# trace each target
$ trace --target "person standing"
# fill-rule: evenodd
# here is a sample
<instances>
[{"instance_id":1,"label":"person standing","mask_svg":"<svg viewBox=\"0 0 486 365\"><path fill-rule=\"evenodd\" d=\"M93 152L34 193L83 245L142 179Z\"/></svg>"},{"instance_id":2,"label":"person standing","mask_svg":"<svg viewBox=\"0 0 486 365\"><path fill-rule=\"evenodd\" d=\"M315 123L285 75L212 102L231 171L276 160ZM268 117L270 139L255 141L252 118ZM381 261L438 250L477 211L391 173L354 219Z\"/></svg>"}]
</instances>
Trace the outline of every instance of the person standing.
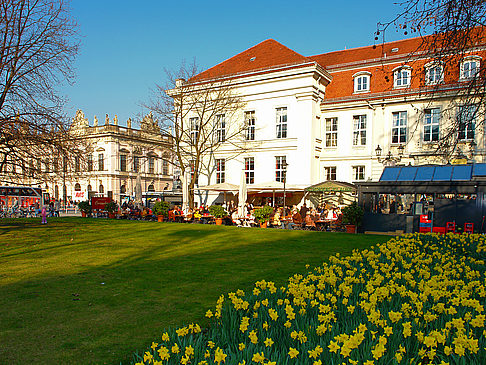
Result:
<instances>
[{"instance_id":1,"label":"person standing","mask_svg":"<svg viewBox=\"0 0 486 365\"><path fill-rule=\"evenodd\" d=\"M40 214L42 218L42 220L41 224L47 224L47 215L48 213L47 208L44 204L41 210L41 213Z\"/></svg>"},{"instance_id":2,"label":"person standing","mask_svg":"<svg viewBox=\"0 0 486 365\"><path fill-rule=\"evenodd\" d=\"M56 199L54 203L55 216L58 217L60 216L60 203L58 199Z\"/></svg>"}]
</instances>

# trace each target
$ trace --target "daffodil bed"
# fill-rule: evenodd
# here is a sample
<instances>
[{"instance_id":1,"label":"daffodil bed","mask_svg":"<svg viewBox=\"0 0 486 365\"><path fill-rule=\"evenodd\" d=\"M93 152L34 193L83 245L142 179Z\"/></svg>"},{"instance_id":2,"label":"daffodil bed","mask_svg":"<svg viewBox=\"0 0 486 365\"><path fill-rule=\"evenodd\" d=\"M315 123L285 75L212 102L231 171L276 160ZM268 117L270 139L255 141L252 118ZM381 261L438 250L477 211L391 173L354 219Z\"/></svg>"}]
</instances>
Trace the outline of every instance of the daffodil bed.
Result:
<instances>
[{"instance_id":1,"label":"daffodil bed","mask_svg":"<svg viewBox=\"0 0 486 365\"><path fill-rule=\"evenodd\" d=\"M167 331L144 353L134 355L134 363L139 364L344 364L486 364L486 337L484 308L486 303L485 274L486 242L484 236L474 235L404 235L363 251L355 251L348 257L332 256L329 261L305 275L296 275L290 278L287 286L278 288L271 281L258 281L250 294L240 290L220 297L214 310L208 310L206 315L211 318L211 325L202 331L196 323Z\"/></svg>"}]
</instances>

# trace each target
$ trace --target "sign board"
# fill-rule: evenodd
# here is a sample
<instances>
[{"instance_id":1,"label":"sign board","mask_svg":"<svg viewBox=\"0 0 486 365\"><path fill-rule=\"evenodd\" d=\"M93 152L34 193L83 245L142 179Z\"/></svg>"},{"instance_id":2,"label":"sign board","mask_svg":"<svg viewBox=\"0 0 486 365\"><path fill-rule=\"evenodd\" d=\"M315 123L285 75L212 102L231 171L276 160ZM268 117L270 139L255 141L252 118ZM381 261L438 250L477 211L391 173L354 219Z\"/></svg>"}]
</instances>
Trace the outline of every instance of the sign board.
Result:
<instances>
[{"instance_id":1,"label":"sign board","mask_svg":"<svg viewBox=\"0 0 486 365\"><path fill-rule=\"evenodd\" d=\"M112 200L111 198L107 197L92 197L91 200L92 209L104 210L105 205L111 202Z\"/></svg>"},{"instance_id":2,"label":"sign board","mask_svg":"<svg viewBox=\"0 0 486 365\"><path fill-rule=\"evenodd\" d=\"M74 193L73 200L77 202L82 201L88 200L87 199L88 195L87 192L83 191L75 191Z\"/></svg>"}]
</instances>

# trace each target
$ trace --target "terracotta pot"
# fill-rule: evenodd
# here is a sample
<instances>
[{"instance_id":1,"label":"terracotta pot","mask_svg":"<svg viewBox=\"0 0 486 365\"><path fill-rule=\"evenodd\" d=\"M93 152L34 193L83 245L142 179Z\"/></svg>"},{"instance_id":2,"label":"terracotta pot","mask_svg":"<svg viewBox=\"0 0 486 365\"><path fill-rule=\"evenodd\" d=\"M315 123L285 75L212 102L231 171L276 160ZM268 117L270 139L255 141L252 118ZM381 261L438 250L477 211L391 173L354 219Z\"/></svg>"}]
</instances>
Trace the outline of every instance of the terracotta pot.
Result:
<instances>
[{"instance_id":1,"label":"terracotta pot","mask_svg":"<svg viewBox=\"0 0 486 365\"><path fill-rule=\"evenodd\" d=\"M267 228L267 226L268 222L266 221L262 223L260 223L260 227L263 228Z\"/></svg>"},{"instance_id":2,"label":"terracotta pot","mask_svg":"<svg viewBox=\"0 0 486 365\"><path fill-rule=\"evenodd\" d=\"M115 217L115 213L108 213L109 218L114 219Z\"/></svg>"},{"instance_id":3,"label":"terracotta pot","mask_svg":"<svg viewBox=\"0 0 486 365\"><path fill-rule=\"evenodd\" d=\"M86 217L86 215L87 217L86 212L82 211L82 213L81 211L82 217Z\"/></svg>"},{"instance_id":4,"label":"terracotta pot","mask_svg":"<svg viewBox=\"0 0 486 365\"><path fill-rule=\"evenodd\" d=\"M346 225L346 232L349 233L357 233L356 230L357 227L354 225Z\"/></svg>"},{"instance_id":5,"label":"terracotta pot","mask_svg":"<svg viewBox=\"0 0 486 365\"><path fill-rule=\"evenodd\" d=\"M222 225L223 219L221 218L215 218L215 224L218 225Z\"/></svg>"},{"instance_id":6,"label":"terracotta pot","mask_svg":"<svg viewBox=\"0 0 486 365\"><path fill-rule=\"evenodd\" d=\"M164 220L164 216L162 215L158 215L157 218L158 223L159 222L163 222Z\"/></svg>"}]
</instances>

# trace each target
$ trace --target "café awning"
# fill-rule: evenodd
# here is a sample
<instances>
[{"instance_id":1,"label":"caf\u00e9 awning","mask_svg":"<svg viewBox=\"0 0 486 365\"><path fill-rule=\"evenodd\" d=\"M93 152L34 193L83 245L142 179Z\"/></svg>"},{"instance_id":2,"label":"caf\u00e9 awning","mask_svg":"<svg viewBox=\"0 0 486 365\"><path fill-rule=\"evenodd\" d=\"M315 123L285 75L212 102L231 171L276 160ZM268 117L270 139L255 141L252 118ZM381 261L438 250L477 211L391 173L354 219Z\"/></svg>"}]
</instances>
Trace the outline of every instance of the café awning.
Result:
<instances>
[{"instance_id":1,"label":"caf\u00e9 awning","mask_svg":"<svg viewBox=\"0 0 486 365\"><path fill-rule=\"evenodd\" d=\"M357 191L357 187L353 184L345 182L337 181L326 181L307 187L304 191L310 192L325 193L329 193L346 192L353 193Z\"/></svg>"},{"instance_id":2,"label":"caf\u00e9 awning","mask_svg":"<svg viewBox=\"0 0 486 365\"><path fill-rule=\"evenodd\" d=\"M234 184L226 183L227 182L223 183L215 184L194 188L195 190L210 191L229 192L233 192L237 193L239 190L239 186Z\"/></svg>"}]
</instances>

